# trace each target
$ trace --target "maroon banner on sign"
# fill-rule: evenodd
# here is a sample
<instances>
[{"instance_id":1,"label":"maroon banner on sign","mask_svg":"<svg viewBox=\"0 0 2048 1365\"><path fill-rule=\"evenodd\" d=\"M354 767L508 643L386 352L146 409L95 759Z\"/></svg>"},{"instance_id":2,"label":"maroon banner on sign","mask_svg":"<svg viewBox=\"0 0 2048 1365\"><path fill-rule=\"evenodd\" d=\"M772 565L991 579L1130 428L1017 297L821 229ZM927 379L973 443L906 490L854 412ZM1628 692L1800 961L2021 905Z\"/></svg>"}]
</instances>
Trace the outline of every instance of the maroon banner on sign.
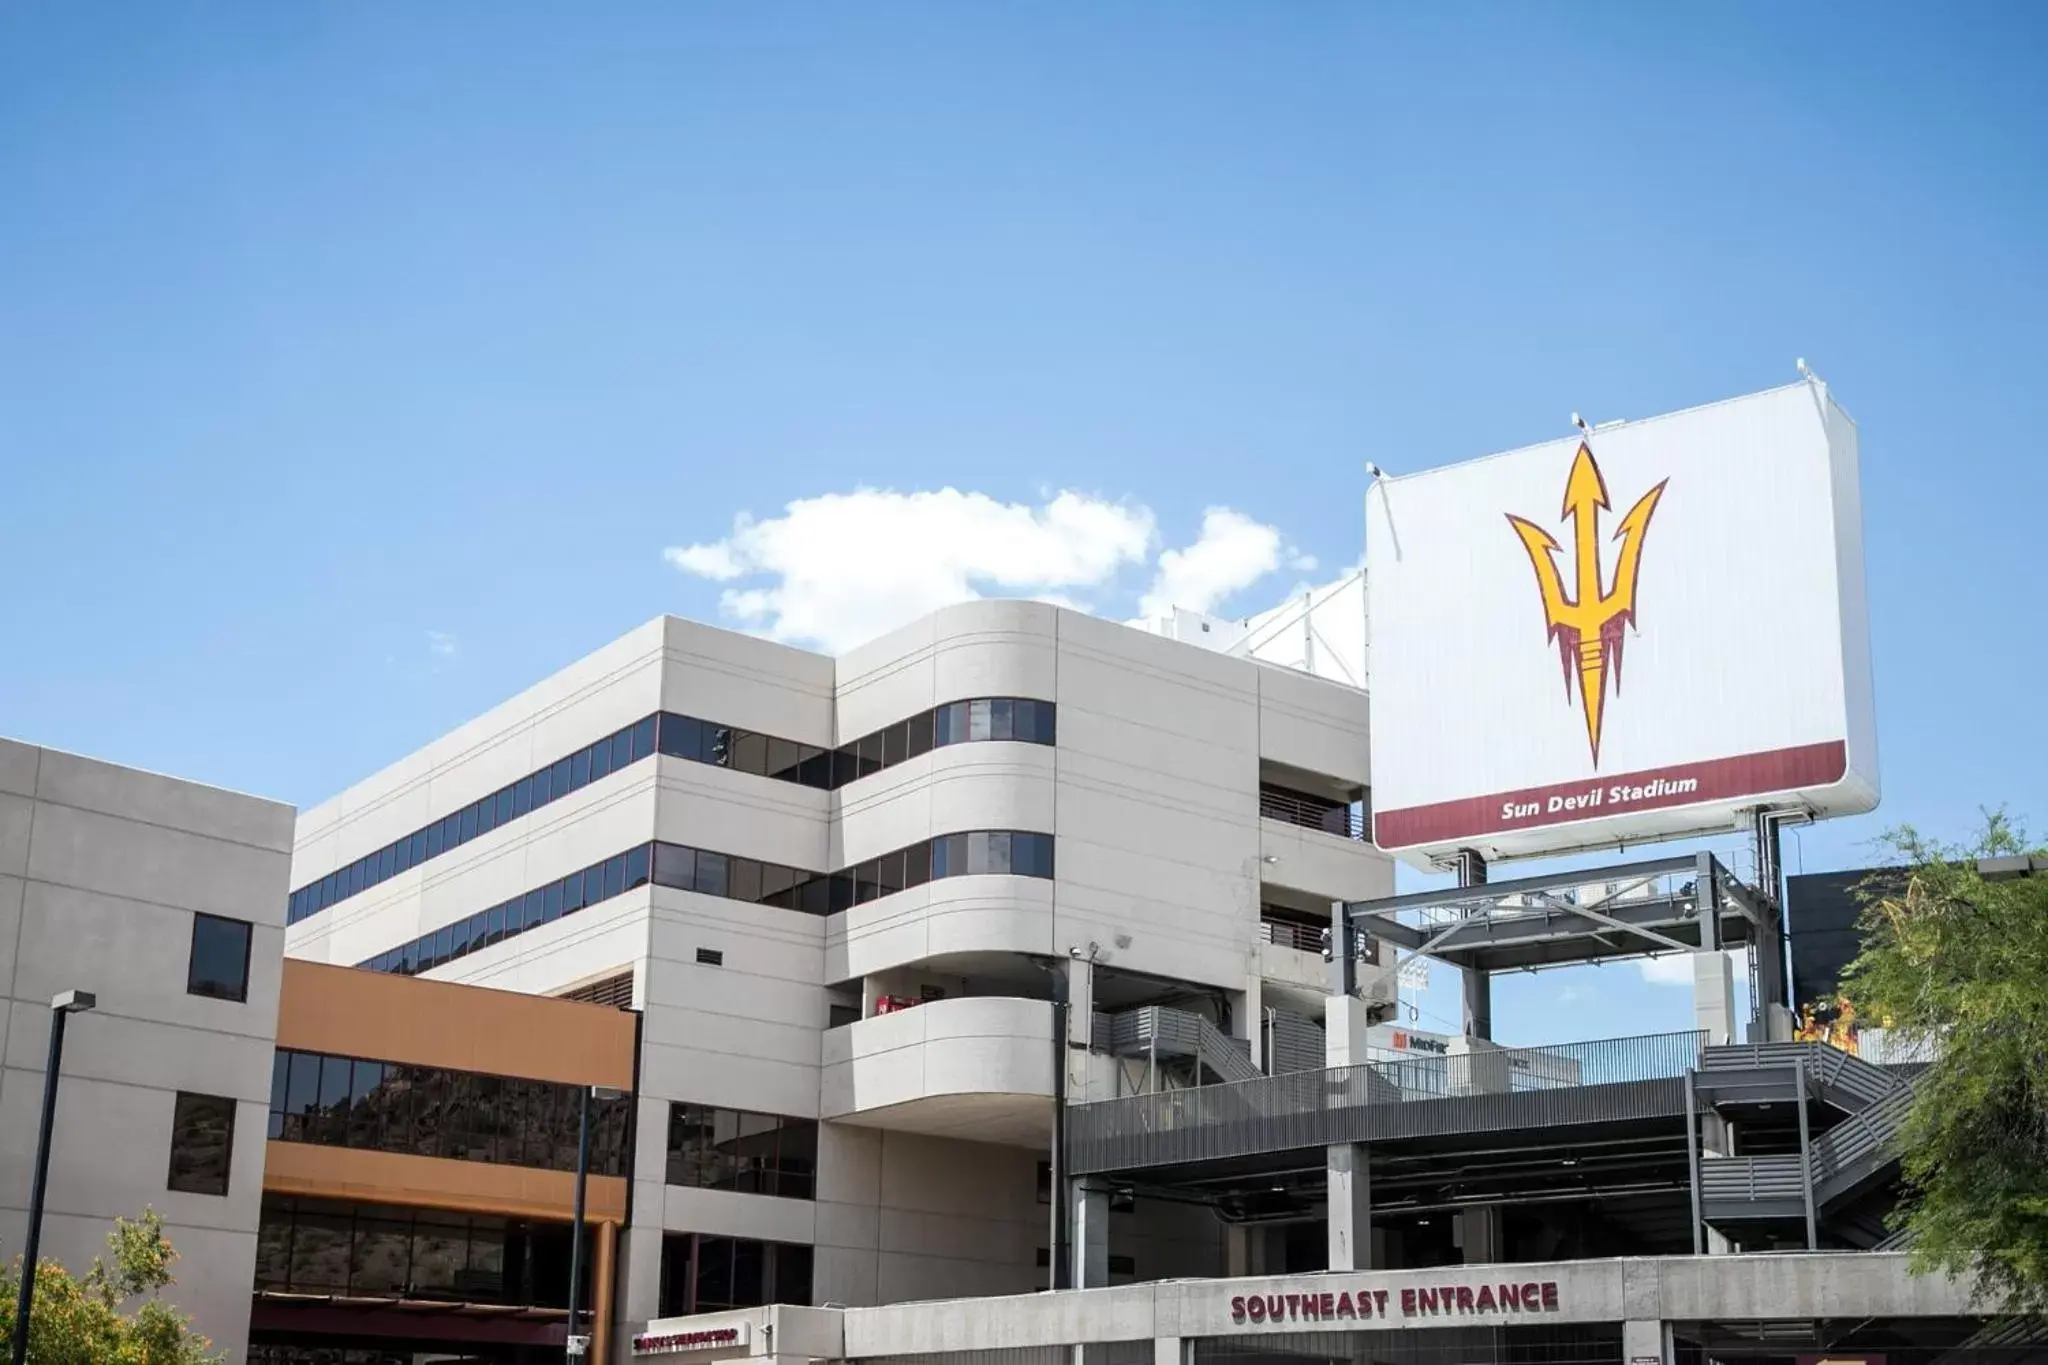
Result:
<instances>
[{"instance_id":1,"label":"maroon banner on sign","mask_svg":"<svg viewBox=\"0 0 2048 1365\"><path fill-rule=\"evenodd\" d=\"M1833 741L1623 774L1591 776L1581 781L1497 793L1423 806L1376 811L1373 817L1374 842L1382 848L1395 849L1479 838L1483 836L1829 784L1840 781L1847 771L1846 743Z\"/></svg>"}]
</instances>

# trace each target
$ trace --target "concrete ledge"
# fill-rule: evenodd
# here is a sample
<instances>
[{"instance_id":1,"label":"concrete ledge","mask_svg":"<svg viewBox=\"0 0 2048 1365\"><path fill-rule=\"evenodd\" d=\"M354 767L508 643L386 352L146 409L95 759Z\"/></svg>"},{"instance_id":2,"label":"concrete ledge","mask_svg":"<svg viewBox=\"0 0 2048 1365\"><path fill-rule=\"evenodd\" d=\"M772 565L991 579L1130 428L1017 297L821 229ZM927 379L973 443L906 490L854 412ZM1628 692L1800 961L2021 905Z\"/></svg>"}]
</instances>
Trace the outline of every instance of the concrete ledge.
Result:
<instances>
[{"instance_id":1,"label":"concrete ledge","mask_svg":"<svg viewBox=\"0 0 2048 1365\"><path fill-rule=\"evenodd\" d=\"M1493 1325L1539 1318L1559 1322L1671 1321L1966 1316L1984 1312L1965 1283L1908 1274L1905 1254L1852 1252L1710 1257L1644 1258L1230 1279L1172 1281L1052 1294L917 1303L845 1310L844 1347L851 1358L1099 1343L1163 1337L1197 1337L1314 1331L1340 1332ZM1480 1309L1455 1291L1504 1285L1541 1287L1533 1307ZM1371 1312L1305 1316L1300 1300L1362 1292L1375 1300ZM1276 1319L1233 1312L1233 1303L1256 1296L1297 1300ZM1447 1306L1425 1311L1417 1300L1404 1309L1404 1291L1436 1293Z\"/></svg>"}]
</instances>

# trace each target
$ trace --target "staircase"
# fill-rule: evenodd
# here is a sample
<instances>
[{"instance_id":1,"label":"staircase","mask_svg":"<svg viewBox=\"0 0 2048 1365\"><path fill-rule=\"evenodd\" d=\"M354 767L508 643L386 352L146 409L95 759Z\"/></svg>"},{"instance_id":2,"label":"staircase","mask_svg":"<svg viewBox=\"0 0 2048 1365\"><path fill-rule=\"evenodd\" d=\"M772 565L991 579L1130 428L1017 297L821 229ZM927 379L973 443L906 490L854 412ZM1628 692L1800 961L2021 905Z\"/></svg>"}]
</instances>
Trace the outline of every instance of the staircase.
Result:
<instances>
[{"instance_id":1,"label":"staircase","mask_svg":"<svg viewBox=\"0 0 2048 1365\"><path fill-rule=\"evenodd\" d=\"M1250 1080L1263 1074L1250 1058L1248 1041L1223 1034L1205 1016L1162 1006L1145 1006L1107 1017L1107 1051L1121 1057L1155 1057L1165 1059L1187 1059L1220 1082Z\"/></svg>"},{"instance_id":2,"label":"staircase","mask_svg":"<svg viewBox=\"0 0 2048 1365\"><path fill-rule=\"evenodd\" d=\"M1696 1081L1696 1096L1734 1126L1739 1147L1745 1136L1776 1138L1779 1145L1799 1146L1794 1131L1801 1107L1807 1111L1810 1139L1803 1150L1739 1156L1703 1156L1700 1165L1700 1209L1707 1223L1732 1231L1761 1224L1804 1223L1810 1198L1816 1226L1853 1245L1871 1245L1876 1227L1867 1208L1853 1207L1897 1171L1896 1138L1914 1100L1912 1073L1879 1066L1820 1043L1768 1043L1707 1048Z\"/></svg>"}]
</instances>

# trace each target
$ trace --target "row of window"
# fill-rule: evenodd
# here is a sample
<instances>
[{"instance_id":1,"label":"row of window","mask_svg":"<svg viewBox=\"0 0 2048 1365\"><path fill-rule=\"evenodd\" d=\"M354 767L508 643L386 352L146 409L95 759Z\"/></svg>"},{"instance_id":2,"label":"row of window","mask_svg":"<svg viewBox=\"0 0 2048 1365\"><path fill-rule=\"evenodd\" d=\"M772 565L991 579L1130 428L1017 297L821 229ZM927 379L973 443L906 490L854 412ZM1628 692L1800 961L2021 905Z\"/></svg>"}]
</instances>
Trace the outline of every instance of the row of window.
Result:
<instances>
[{"instance_id":1,"label":"row of window","mask_svg":"<svg viewBox=\"0 0 2048 1365\"><path fill-rule=\"evenodd\" d=\"M651 846L643 844L422 936L356 964L374 971L410 975L431 971L494 944L616 896L649 880Z\"/></svg>"},{"instance_id":2,"label":"row of window","mask_svg":"<svg viewBox=\"0 0 2048 1365\"><path fill-rule=\"evenodd\" d=\"M805 1199L815 1199L818 1122L679 1102L670 1105L666 1183L671 1185Z\"/></svg>"},{"instance_id":3,"label":"row of window","mask_svg":"<svg viewBox=\"0 0 2048 1365\"><path fill-rule=\"evenodd\" d=\"M1054 744L1056 708L1053 703L1020 698L984 698L945 704L831 750L673 713L651 715L520 779L291 893L287 923L295 923L657 752L666 755L822 789L832 789L936 747L984 739Z\"/></svg>"},{"instance_id":4,"label":"row of window","mask_svg":"<svg viewBox=\"0 0 2048 1365\"><path fill-rule=\"evenodd\" d=\"M582 1086L283 1049L275 1052L268 1134L271 1139L573 1172L577 1163ZM597 1174L626 1175L633 1100L592 1098L590 1170Z\"/></svg>"},{"instance_id":5,"label":"row of window","mask_svg":"<svg viewBox=\"0 0 2048 1365\"><path fill-rule=\"evenodd\" d=\"M308 1199L265 1198L262 1206L255 1277L257 1291L556 1307L566 1307L570 1248L569 1223L535 1223L500 1217Z\"/></svg>"},{"instance_id":6,"label":"row of window","mask_svg":"<svg viewBox=\"0 0 2048 1365\"><path fill-rule=\"evenodd\" d=\"M651 715L522 778L291 893L287 923L295 923L563 797L655 752L658 717Z\"/></svg>"},{"instance_id":7,"label":"row of window","mask_svg":"<svg viewBox=\"0 0 2048 1365\"><path fill-rule=\"evenodd\" d=\"M753 859L663 842L644 844L358 963L374 971L411 975L428 971L647 883L819 915L835 913L932 880L963 875L1015 875L1050 879L1054 874L1054 836L1022 831L969 831L924 840L832 874L820 874Z\"/></svg>"}]
</instances>

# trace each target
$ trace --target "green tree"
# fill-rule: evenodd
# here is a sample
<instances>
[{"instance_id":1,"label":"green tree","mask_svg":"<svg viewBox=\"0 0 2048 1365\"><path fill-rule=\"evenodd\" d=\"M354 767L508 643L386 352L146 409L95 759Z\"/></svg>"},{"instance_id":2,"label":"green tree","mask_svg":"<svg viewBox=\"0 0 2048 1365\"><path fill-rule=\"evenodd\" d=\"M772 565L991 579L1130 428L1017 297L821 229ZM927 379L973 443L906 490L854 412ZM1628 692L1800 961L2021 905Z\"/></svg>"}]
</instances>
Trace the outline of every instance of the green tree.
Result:
<instances>
[{"instance_id":1,"label":"green tree","mask_svg":"<svg viewBox=\"0 0 2048 1365\"><path fill-rule=\"evenodd\" d=\"M151 1209L136 1220L117 1219L107 1241L112 1260L97 1257L84 1277L75 1277L53 1261L41 1260L36 1272L36 1290L31 1311L28 1359L31 1365L216 1365L224 1358L213 1351L211 1342L193 1331L189 1320L159 1296L175 1282L171 1269L178 1256L163 1230L161 1218ZM21 1272L20 1256L0 1272L0 1341L12 1339ZM124 1313L123 1305L139 1298L140 1302Z\"/></svg>"},{"instance_id":2,"label":"green tree","mask_svg":"<svg viewBox=\"0 0 2048 1365\"><path fill-rule=\"evenodd\" d=\"M1983 827L1968 845L1943 845L1904 827L1886 838L1905 866L1886 886L1864 892L1862 952L1847 974L1844 991L1865 1026L1885 1026L1930 1049L1935 1059L1916 1083L1916 1098L1902 1133L1902 1162L1909 1192L1894 1222L1911 1230L1913 1269L1972 1277L1990 1301L2015 1314L2048 1313L2048 876L1986 880L1977 860L2039 851L2021 828L2000 811L1986 813Z\"/></svg>"}]
</instances>

